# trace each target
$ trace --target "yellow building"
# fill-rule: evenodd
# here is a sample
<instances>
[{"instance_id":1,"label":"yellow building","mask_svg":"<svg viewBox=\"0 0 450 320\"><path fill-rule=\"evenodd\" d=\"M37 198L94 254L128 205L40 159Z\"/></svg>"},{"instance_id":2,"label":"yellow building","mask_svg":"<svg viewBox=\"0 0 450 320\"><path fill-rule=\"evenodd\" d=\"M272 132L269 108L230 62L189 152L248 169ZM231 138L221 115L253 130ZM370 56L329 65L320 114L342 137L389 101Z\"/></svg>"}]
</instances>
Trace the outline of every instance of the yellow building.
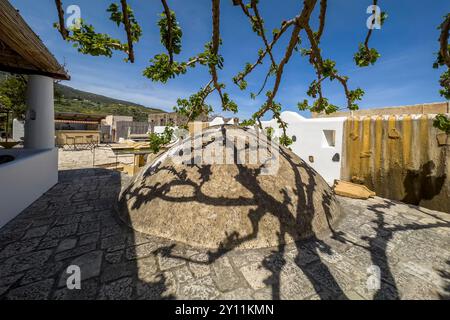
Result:
<instances>
[{"instance_id":1,"label":"yellow building","mask_svg":"<svg viewBox=\"0 0 450 320\"><path fill-rule=\"evenodd\" d=\"M106 116L100 115L69 113L55 113L55 125L56 143L58 146L62 146L66 145L73 146L93 143L97 144L101 142L101 128L100 130L101 122Z\"/></svg>"}]
</instances>

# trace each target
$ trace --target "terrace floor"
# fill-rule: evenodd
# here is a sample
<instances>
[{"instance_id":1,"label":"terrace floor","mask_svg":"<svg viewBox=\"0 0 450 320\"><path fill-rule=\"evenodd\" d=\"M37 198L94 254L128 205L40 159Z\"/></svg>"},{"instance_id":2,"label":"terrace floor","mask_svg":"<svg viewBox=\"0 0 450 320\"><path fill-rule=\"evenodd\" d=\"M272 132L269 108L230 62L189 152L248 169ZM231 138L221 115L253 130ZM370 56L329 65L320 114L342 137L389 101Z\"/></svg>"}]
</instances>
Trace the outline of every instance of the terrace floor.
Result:
<instances>
[{"instance_id":1,"label":"terrace floor","mask_svg":"<svg viewBox=\"0 0 450 320\"><path fill-rule=\"evenodd\" d=\"M450 299L450 215L375 197L366 201L338 198L346 215L340 224L327 238L306 241L270 249L221 251L204 251L168 241L140 234L123 225L117 218L114 209L115 200L122 185L130 179L117 172L96 168L76 168L77 161L89 167L89 151L64 151L60 161L60 182L20 215L0 230L0 299ZM70 290L66 288L67 269L71 264L81 267L81 290ZM377 269L382 280L377 282ZM103 156L108 157L106 150Z\"/></svg>"}]
</instances>

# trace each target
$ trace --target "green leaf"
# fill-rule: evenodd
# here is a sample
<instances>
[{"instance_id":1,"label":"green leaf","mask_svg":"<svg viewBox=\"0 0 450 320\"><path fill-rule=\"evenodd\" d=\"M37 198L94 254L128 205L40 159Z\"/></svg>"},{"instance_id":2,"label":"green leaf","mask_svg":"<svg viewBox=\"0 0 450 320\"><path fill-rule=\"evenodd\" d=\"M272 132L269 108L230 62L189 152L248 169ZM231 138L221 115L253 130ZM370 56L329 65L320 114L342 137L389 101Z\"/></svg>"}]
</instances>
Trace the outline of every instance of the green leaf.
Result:
<instances>
[{"instance_id":1,"label":"green leaf","mask_svg":"<svg viewBox=\"0 0 450 320\"><path fill-rule=\"evenodd\" d=\"M182 30L177 21L175 12L170 11L171 17L171 36L170 43L168 43L169 39L168 38L169 34L168 29L169 29L168 22L165 12L160 15L161 19L157 22L160 29L160 41L169 52L171 48L174 54L180 54L181 50L181 42L183 34Z\"/></svg>"},{"instance_id":2,"label":"green leaf","mask_svg":"<svg viewBox=\"0 0 450 320\"><path fill-rule=\"evenodd\" d=\"M164 132L160 134L156 133L151 133L150 132L149 137L150 143L149 141L151 151L155 154L158 153L161 149L163 147L171 142L174 131L170 126L167 126L164 131Z\"/></svg>"},{"instance_id":3,"label":"green leaf","mask_svg":"<svg viewBox=\"0 0 450 320\"><path fill-rule=\"evenodd\" d=\"M381 56L376 49L372 48L371 47L368 51L367 48L361 43L360 42L358 51L354 56L354 60L357 66L362 67L367 67L367 66L375 64L379 57Z\"/></svg>"},{"instance_id":4,"label":"green leaf","mask_svg":"<svg viewBox=\"0 0 450 320\"><path fill-rule=\"evenodd\" d=\"M442 114L438 114L434 120L433 122L433 126L440 130L446 132L444 133L450 134L450 120L446 115Z\"/></svg>"}]
</instances>

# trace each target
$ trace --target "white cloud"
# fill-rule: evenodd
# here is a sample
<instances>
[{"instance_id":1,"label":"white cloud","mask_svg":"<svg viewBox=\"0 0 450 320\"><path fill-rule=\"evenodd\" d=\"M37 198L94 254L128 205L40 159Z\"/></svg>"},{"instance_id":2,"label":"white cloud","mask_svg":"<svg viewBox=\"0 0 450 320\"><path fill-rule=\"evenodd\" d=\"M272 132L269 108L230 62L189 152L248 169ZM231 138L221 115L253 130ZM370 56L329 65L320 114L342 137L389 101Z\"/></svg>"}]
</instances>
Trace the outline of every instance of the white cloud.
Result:
<instances>
[{"instance_id":1,"label":"white cloud","mask_svg":"<svg viewBox=\"0 0 450 320\"><path fill-rule=\"evenodd\" d=\"M176 101L179 97L183 97L189 95L188 92L173 90L164 88L156 89L148 89L144 93L144 89L140 90L120 87L109 87L98 84L82 84L77 87L78 89L118 99L141 104L148 107L160 108L166 111L172 111L172 107L176 105Z\"/></svg>"}]
</instances>

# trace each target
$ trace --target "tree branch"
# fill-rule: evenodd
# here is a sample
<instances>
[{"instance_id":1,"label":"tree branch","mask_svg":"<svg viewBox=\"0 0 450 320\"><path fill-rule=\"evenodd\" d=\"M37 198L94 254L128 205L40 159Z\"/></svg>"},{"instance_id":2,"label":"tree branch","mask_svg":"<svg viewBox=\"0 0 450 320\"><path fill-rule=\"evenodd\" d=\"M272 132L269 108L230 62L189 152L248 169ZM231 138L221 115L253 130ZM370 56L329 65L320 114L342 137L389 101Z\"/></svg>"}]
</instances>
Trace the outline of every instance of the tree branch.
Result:
<instances>
[{"instance_id":1,"label":"tree branch","mask_svg":"<svg viewBox=\"0 0 450 320\"><path fill-rule=\"evenodd\" d=\"M272 42L270 43L268 48L266 48L258 58L256 62L250 66L247 70L240 74L236 77L236 82L238 82L244 80L246 76L252 72L256 67L257 65L262 64L263 61L269 51L273 49L273 48L277 42L289 27L293 25L296 21L295 17L293 19L286 21L283 22L281 27L280 32L275 35L274 36Z\"/></svg>"},{"instance_id":2,"label":"tree branch","mask_svg":"<svg viewBox=\"0 0 450 320\"><path fill-rule=\"evenodd\" d=\"M368 52L370 51L369 46L369 41L372 34L373 29L369 29L369 30L365 39L364 44L365 47ZM377 5L378 0L373 0L373 5Z\"/></svg>"},{"instance_id":3,"label":"tree branch","mask_svg":"<svg viewBox=\"0 0 450 320\"><path fill-rule=\"evenodd\" d=\"M212 7L213 25L212 48L212 54L216 56L218 55L219 48L220 44L220 0L212 0ZM216 89L220 96L223 108L225 107L225 102L224 97L221 86L218 82L218 77L217 72L216 65L210 65L210 70L215 89Z\"/></svg>"},{"instance_id":4,"label":"tree branch","mask_svg":"<svg viewBox=\"0 0 450 320\"><path fill-rule=\"evenodd\" d=\"M212 78L200 91L199 93L204 93L202 96L201 104L204 104L205 99L209 96L208 95L212 93L215 89L211 89L211 85L213 82ZM197 111L193 108L192 108L188 115L184 127L188 126L189 122L193 121L192 117L194 113L194 111Z\"/></svg>"},{"instance_id":5,"label":"tree branch","mask_svg":"<svg viewBox=\"0 0 450 320\"><path fill-rule=\"evenodd\" d=\"M439 40L440 44L440 54L444 62L447 66L449 69L450 67L450 58L448 46L448 41L450 30L450 14L448 14L445 20L441 25L441 32Z\"/></svg>"},{"instance_id":6,"label":"tree branch","mask_svg":"<svg viewBox=\"0 0 450 320\"><path fill-rule=\"evenodd\" d=\"M271 70L270 68L266 75L263 83L260 89L256 95L259 96L261 94L265 87L272 72L272 68Z\"/></svg>"},{"instance_id":7,"label":"tree branch","mask_svg":"<svg viewBox=\"0 0 450 320\"><path fill-rule=\"evenodd\" d=\"M65 26L64 17L64 12L61 0L55 0L55 4L57 8L59 21L59 26L58 30L62 36L65 41L68 38L69 34L69 33Z\"/></svg>"},{"instance_id":8,"label":"tree branch","mask_svg":"<svg viewBox=\"0 0 450 320\"><path fill-rule=\"evenodd\" d=\"M327 9L327 0L321 0L320 4L319 23L319 28L317 34L317 41L320 42L324 29L325 25L325 21Z\"/></svg>"},{"instance_id":9,"label":"tree branch","mask_svg":"<svg viewBox=\"0 0 450 320\"><path fill-rule=\"evenodd\" d=\"M128 47L128 51L129 61L134 64L135 60L133 45L133 40L129 18L128 11L128 5L126 1L127 0L121 0L122 9L123 17L123 21L127 35Z\"/></svg>"},{"instance_id":10,"label":"tree branch","mask_svg":"<svg viewBox=\"0 0 450 320\"><path fill-rule=\"evenodd\" d=\"M308 23L312 12L316 4L317 0L304 0L304 5L301 14L294 18L295 27L293 31L287 48L284 56L277 68L275 83L272 92L269 94L268 99L264 107L258 111L255 115L256 118L259 119L270 109L273 107L273 102L276 95L278 91L281 81L281 79L285 66L289 61L294 49L298 43L299 35L303 25Z\"/></svg>"},{"instance_id":11,"label":"tree branch","mask_svg":"<svg viewBox=\"0 0 450 320\"><path fill-rule=\"evenodd\" d=\"M256 0L251 0L251 5L256 17L261 38L262 38L267 51L271 59L273 65L275 66L277 65L272 53L271 47L270 47L266 37L263 24L262 19L259 13Z\"/></svg>"},{"instance_id":12,"label":"tree branch","mask_svg":"<svg viewBox=\"0 0 450 320\"><path fill-rule=\"evenodd\" d=\"M323 73L324 63L323 65L323 60L321 56L320 50L317 43L313 33L309 25L305 24L305 30L307 34L309 40L311 44L312 54L311 52L312 57L312 61L314 62L318 74L319 80L318 85L320 86L322 81L326 78L319 79ZM347 78L339 75L333 71L332 76L340 82L344 89L345 95L346 95L348 108L350 108L351 104L350 93L347 83ZM321 92L320 92L320 96L322 99Z\"/></svg>"},{"instance_id":13,"label":"tree branch","mask_svg":"<svg viewBox=\"0 0 450 320\"><path fill-rule=\"evenodd\" d=\"M173 62L173 56L172 37L172 17L171 12L166 0L161 0L164 8L165 14L166 15L168 28L167 33L167 40L166 38L168 53L169 53L170 63L171 65Z\"/></svg>"}]
</instances>

